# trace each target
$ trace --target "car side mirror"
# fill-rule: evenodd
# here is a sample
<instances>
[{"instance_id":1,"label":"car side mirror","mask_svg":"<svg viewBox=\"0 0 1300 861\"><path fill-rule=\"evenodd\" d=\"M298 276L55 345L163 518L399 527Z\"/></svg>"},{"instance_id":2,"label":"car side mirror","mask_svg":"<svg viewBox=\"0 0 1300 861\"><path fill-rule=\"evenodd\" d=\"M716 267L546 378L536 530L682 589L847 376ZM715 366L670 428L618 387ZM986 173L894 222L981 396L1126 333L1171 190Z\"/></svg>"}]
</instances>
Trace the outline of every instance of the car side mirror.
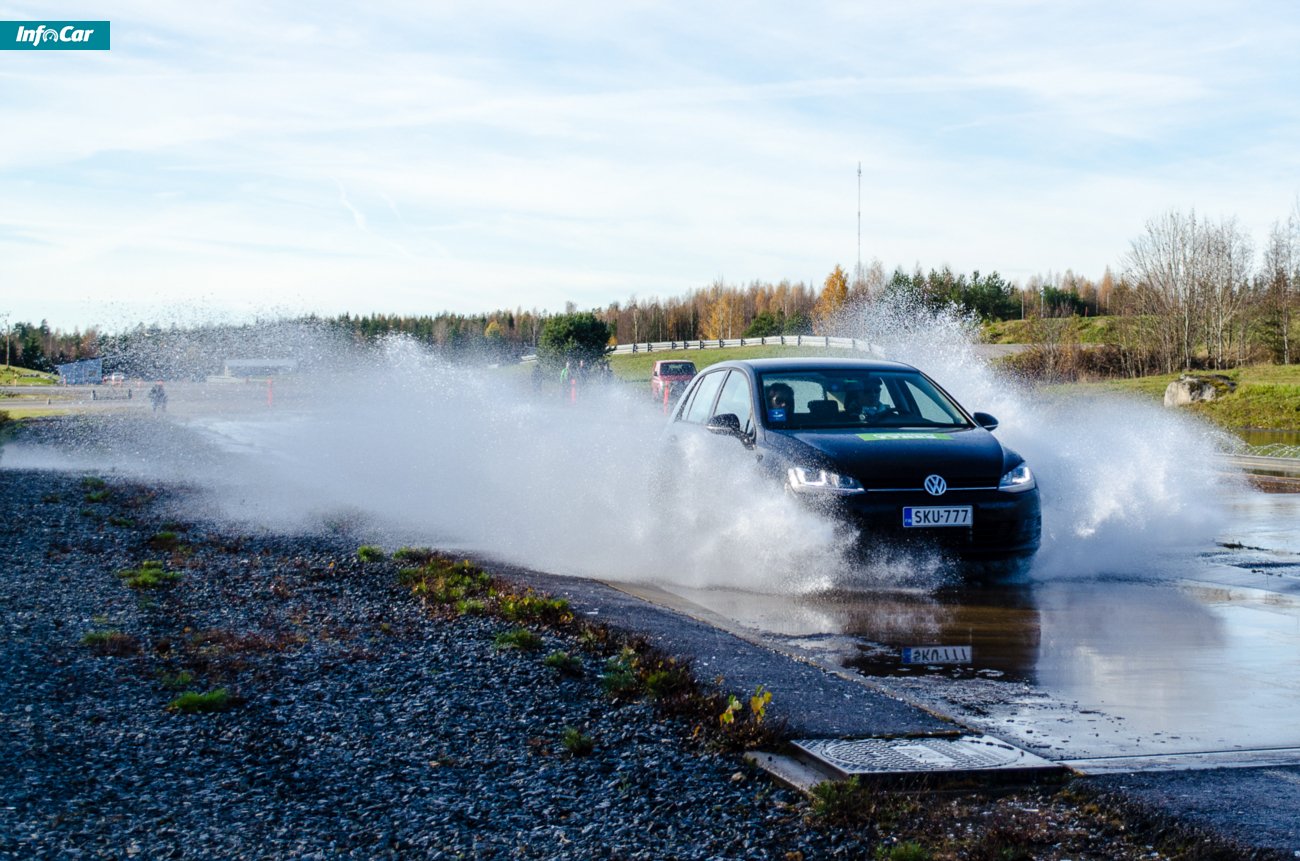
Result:
<instances>
[{"instance_id":1,"label":"car side mirror","mask_svg":"<svg viewBox=\"0 0 1300 861\"><path fill-rule=\"evenodd\" d=\"M743 436L739 418L736 414L726 413L715 415L707 421L706 428L712 433L731 436Z\"/></svg>"},{"instance_id":2,"label":"car side mirror","mask_svg":"<svg viewBox=\"0 0 1300 861\"><path fill-rule=\"evenodd\" d=\"M998 420L993 416L987 413L981 412L976 412L971 415L979 426L989 431L995 431L999 425Z\"/></svg>"}]
</instances>

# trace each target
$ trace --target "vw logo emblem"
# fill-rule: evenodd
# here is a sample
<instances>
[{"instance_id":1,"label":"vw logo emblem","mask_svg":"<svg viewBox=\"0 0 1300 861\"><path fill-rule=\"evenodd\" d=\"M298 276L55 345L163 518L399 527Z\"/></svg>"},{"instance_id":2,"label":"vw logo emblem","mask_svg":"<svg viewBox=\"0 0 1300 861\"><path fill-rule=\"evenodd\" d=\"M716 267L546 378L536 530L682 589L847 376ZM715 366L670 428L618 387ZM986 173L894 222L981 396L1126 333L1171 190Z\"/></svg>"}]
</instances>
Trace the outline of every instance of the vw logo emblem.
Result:
<instances>
[{"instance_id":1,"label":"vw logo emblem","mask_svg":"<svg viewBox=\"0 0 1300 861\"><path fill-rule=\"evenodd\" d=\"M941 476L934 474L927 476L924 482L924 487L927 492L936 497L944 494L948 488L946 482Z\"/></svg>"}]
</instances>

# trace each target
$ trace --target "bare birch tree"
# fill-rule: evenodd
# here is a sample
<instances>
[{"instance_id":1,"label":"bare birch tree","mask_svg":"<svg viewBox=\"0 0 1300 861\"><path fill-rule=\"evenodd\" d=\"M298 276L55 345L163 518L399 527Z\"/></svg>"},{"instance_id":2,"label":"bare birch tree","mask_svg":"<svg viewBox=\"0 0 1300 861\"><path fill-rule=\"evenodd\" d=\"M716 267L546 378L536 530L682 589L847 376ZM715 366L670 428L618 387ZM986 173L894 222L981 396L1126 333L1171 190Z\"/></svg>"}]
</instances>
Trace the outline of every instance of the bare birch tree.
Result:
<instances>
[{"instance_id":1,"label":"bare birch tree","mask_svg":"<svg viewBox=\"0 0 1300 861\"><path fill-rule=\"evenodd\" d=\"M1166 372L1173 372L1179 364L1186 370L1192 365L1194 339L1197 332L1199 298L1197 292L1194 265L1197 225L1195 213L1187 215L1172 211L1147 221L1145 234L1133 241L1127 259L1127 270L1139 293L1138 311L1152 316L1160 353Z\"/></svg>"},{"instance_id":2,"label":"bare birch tree","mask_svg":"<svg viewBox=\"0 0 1300 861\"><path fill-rule=\"evenodd\" d=\"M1261 281L1264 293L1263 308L1264 335L1266 344L1283 364L1291 364L1293 356L1293 347L1290 335L1300 283L1300 202L1286 222L1275 222L1262 261Z\"/></svg>"},{"instance_id":3,"label":"bare birch tree","mask_svg":"<svg viewBox=\"0 0 1300 861\"><path fill-rule=\"evenodd\" d=\"M1249 237L1240 230L1234 217L1212 224L1202 224L1195 243L1196 251L1197 291L1201 297L1204 311L1205 343L1209 361L1216 368L1223 368L1229 361L1233 338L1233 328L1252 294L1251 285L1253 250ZM1238 344L1243 348L1242 337L1237 337Z\"/></svg>"}]
</instances>

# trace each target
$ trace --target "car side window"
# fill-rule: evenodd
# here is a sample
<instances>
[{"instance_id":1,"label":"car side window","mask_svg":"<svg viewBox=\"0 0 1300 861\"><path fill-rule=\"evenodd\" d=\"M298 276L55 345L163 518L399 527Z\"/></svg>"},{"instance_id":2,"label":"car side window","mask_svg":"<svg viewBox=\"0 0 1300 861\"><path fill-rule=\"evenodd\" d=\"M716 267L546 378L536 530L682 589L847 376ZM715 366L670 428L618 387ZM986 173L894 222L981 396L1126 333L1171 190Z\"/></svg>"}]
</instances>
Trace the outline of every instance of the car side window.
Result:
<instances>
[{"instance_id":1,"label":"car side window","mask_svg":"<svg viewBox=\"0 0 1300 861\"><path fill-rule=\"evenodd\" d=\"M683 420L692 423L704 423L710 415L713 402L726 376L726 372L716 372L702 376L699 381L692 399L683 416Z\"/></svg>"},{"instance_id":2,"label":"car side window","mask_svg":"<svg viewBox=\"0 0 1300 861\"><path fill-rule=\"evenodd\" d=\"M747 376L743 372L733 370L729 375L724 385L716 407L712 415L733 414L738 417L741 431L746 434L753 432L753 413L751 391Z\"/></svg>"}]
</instances>

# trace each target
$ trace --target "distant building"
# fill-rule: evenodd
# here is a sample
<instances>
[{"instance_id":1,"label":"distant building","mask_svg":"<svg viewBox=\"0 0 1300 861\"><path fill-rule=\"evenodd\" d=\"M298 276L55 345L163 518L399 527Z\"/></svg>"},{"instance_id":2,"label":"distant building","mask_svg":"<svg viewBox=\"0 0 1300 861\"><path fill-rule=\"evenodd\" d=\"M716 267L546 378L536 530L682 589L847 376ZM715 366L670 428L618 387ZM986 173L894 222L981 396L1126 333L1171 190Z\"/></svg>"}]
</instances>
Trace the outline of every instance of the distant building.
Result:
<instances>
[{"instance_id":1,"label":"distant building","mask_svg":"<svg viewBox=\"0 0 1300 861\"><path fill-rule=\"evenodd\" d=\"M296 372L298 363L296 359L227 359L223 364L223 375L227 377L267 377Z\"/></svg>"},{"instance_id":2,"label":"distant building","mask_svg":"<svg viewBox=\"0 0 1300 861\"><path fill-rule=\"evenodd\" d=\"M55 368L59 376L60 385L103 384L103 358L97 358L56 365Z\"/></svg>"}]
</instances>

